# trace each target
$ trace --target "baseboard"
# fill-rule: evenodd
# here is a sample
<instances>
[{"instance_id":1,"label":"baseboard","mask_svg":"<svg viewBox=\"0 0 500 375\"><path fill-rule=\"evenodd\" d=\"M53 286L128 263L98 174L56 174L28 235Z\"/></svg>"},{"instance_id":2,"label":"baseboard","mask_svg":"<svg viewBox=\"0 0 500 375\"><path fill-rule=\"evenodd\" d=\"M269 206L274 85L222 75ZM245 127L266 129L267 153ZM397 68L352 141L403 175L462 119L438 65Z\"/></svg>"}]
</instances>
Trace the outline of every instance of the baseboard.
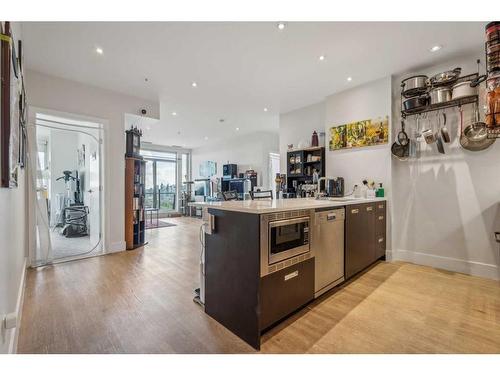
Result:
<instances>
[{"instance_id":1,"label":"baseboard","mask_svg":"<svg viewBox=\"0 0 500 375\"><path fill-rule=\"evenodd\" d=\"M448 257L439 256L435 255L405 250L394 250L392 251L388 251L391 260L399 260L422 265L429 266L455 272L458 272L467 274L496 280L500 280L500 267L496 265Z\"/></svg>"},{"instance_id":2,"label":"baseboard","mask_svg":"<svg viewBox=\"0 0 500 375\"><path fill-rule=\"evenodd\" d=\"M12 329L9 346L8 353L13 354L17 353L17 346L19 335L23 307L26 276L27 264L28 259L26 256L23 263L23 268L19 287L18 291L18 295L16 303L16 310L17 320L16 327Z\"/></svg>"},{"instance_id":3,"label":"baseboard","mask_svg":"<svg viewBox=\"0 0 500 375\"><path fill-rule=\"evenodd\" d=\"M386 256L385 260L388 261L392 261L393 259L393 252L390 250L386 250Z\"/></svg>"},{"instance_id":4,"label":"baseboard","mask_svg":"<svg viewBox=\"0 0 500 375\"><path fill-rule=\"evenodd\" d=\"M109 247L106 249L106 253L112 253L124 251L126 250L126 243L125 241L122 241L118 242L110 243Z\"/></svg>"}]
</instances>

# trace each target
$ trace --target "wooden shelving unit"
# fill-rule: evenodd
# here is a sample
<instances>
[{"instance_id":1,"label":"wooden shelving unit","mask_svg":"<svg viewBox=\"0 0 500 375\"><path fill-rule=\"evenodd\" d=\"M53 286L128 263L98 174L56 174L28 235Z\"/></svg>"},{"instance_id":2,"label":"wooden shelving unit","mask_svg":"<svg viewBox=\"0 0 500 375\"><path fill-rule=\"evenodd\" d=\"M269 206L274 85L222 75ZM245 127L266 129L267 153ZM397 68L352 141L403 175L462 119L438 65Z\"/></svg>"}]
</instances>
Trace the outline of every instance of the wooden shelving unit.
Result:
<instances>
[{"instance_id":1,"label":"wooden shelving unit","mask_svg":"<svg viewBox=\"0 0 500 375\"><path fill-rule=\"evenodd\" d=\"M313 170L316 169L321 177L325 176L325 147L310 147L310 148L291 150L287 152L287 185L290 189L292 187L293 181L297 181L299 185L313 180ZM316 160L312 161L308 161L309 155Z\"/></svg>"},{"instance_id":2,"label":"wooden shelving unit","mask_svg":"<svg viewBox=\"0 0 500 375\"><path fill-rule=\"evenodd\" d=\"M127 250L131 250L145 245L145 225L144 204L145 182L145 169L146 162L140 158L132 157L125 157L125 238Z\"/></svg>"}]
</instances>

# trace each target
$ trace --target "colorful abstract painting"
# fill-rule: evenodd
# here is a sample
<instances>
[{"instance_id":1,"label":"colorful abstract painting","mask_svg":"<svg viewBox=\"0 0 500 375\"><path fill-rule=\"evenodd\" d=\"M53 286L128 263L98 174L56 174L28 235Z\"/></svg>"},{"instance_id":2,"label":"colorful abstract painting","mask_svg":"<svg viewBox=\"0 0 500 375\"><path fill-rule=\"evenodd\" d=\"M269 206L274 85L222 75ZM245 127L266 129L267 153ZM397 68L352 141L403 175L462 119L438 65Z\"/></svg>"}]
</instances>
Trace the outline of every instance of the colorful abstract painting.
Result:
<instances>
[{"instance_id":1,"label":"colorful abstract painting","mask_svg":"<svg viewBox=\"0 0 500 375\"><path fill-rule=\"evenodd\" d=\"M388 115L384 118L380 118L364 120L338 126L330 127L330 134L329 149L332 151L348 148L353 148L377 145L388 143L388 135L389 131L388 126Z\"/></svg>"}]
</instances>

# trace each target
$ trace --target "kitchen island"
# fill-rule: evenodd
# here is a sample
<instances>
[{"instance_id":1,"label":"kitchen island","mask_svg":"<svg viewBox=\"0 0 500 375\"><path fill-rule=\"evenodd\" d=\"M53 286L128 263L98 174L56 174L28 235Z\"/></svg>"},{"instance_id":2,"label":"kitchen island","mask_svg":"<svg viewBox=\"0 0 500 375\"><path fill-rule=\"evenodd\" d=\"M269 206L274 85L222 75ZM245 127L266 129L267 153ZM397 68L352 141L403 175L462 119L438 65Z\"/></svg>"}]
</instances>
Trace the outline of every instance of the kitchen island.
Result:
<instances>
[{"instance_id":1,"label":"kitchen island","mask_svg":"<svg viewBox=\"0 0 500 375\"><path fill-rule=\"evenodd\" d=\"M228 201L220 202L198 202L192 204L203 208L205 224L204 291L205 312L255 348L260 349L260 337L262 332L302 307L318 296L351 277L385 255L386 217L386 203L384 198L366 199L332 198L323 199L301 198L297 199Z\"/></svg>"}]
</instances>

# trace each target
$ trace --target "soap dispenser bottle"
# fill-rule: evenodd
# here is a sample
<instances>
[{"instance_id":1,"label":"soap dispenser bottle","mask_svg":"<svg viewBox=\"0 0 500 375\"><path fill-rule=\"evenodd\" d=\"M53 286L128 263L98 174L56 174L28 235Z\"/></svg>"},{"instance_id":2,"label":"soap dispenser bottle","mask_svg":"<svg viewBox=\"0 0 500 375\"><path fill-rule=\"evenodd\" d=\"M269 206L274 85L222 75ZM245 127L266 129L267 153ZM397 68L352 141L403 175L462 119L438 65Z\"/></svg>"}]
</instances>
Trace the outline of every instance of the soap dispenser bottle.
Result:
<instances>
[{"instance_id":1,"label":"soap dispenser bottle","mask_svg":"<svg viewBox=\"0 0 500 375\"><path fill-rule=\"evenodd\" d=\"M380 184L379 182L379 187L376 192L376 197L383 197L385 196L385 192L383 187L381 182Z\"/></svg>"}]
</instances>

